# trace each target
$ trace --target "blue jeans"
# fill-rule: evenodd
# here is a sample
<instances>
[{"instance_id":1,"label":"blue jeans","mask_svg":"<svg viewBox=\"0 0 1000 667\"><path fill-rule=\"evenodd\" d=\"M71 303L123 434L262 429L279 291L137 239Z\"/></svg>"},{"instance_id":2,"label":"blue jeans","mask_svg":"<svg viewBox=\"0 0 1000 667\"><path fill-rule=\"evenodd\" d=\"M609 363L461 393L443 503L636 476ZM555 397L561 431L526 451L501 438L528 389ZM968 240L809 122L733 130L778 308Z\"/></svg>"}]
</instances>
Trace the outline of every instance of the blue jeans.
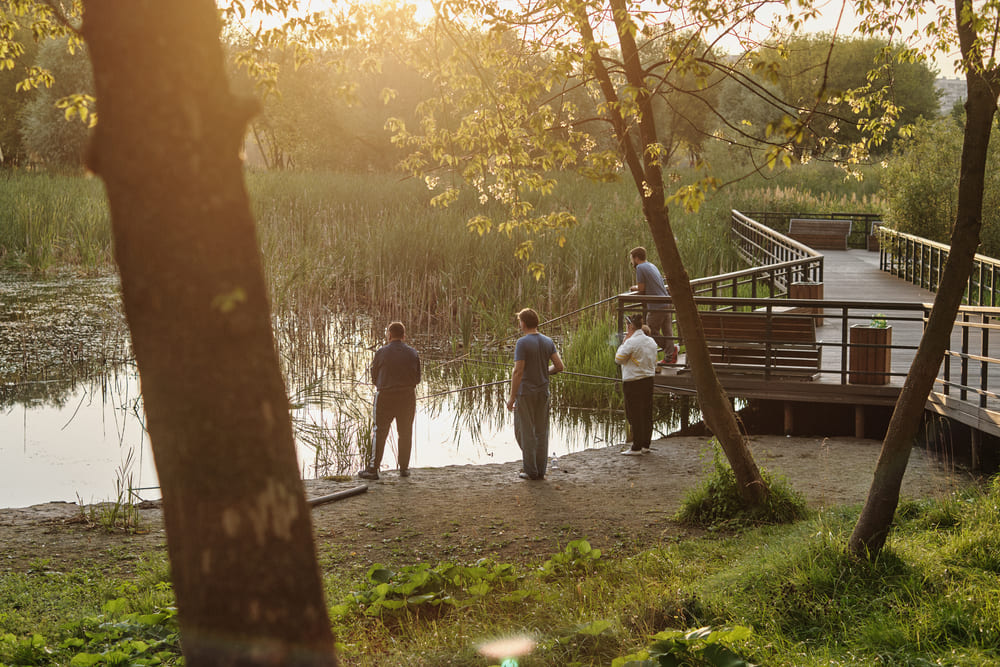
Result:
<instances>
[{"instance_id":1,"label":"blue jeans","mask_svg":"<svg viewBox=\"0 0 1000 667\"><path fill-rule=\"evenodd\" d=\"M516 401L516 409L514 413L514 428L515 438L522 451L524 472L532 479L540 479L544 477L546 470L548 451L549 407L549 396L545 391L519 395Z\"/></svg>"}]
</instances>

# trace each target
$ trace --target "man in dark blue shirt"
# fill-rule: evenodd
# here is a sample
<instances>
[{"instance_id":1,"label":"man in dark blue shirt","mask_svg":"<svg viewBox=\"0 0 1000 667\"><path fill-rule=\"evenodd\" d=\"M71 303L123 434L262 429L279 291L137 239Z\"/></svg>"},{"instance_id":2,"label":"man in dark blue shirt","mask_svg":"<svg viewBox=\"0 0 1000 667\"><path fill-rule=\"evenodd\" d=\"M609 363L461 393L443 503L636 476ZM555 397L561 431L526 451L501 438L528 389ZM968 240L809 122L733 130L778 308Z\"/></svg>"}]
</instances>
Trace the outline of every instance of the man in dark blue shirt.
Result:
<instances>
[{"instance_id":1,"label":"man in dark blue shirt","mask_svg":"<svg viewBox=\"0 0 1000 667\"><path fill-rule=\"evenodd\" d=\"M405 343L405 326L399 322L391 322L386 331L388 343L377 350L370 368L371 378L377 390L374 402L374 429L371 456L366 467L358 472L361 479L379 480L379 472L389 428L395 419L398 441L398 461L400 477L407 477L412 443L412 429L415 413L415 387L421 380L420 360L417 351Z\"/></svg>"}]
</instances>

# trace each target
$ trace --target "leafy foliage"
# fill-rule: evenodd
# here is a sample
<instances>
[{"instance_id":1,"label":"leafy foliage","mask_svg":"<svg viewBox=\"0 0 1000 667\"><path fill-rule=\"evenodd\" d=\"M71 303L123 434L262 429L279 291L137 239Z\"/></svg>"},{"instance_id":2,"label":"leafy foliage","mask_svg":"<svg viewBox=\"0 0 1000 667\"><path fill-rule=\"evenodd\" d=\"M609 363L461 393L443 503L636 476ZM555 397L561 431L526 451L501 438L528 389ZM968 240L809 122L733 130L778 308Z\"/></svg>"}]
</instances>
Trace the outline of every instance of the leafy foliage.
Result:
<instances>
[{"instance_id":1,"label":"leafy foliage","mask_svg":"<svg viewBox=\"0 0 1000 667\"><path fill-rule=\"evenodd\" d=\"M444 563L432 568L428 563L407 566L394 570L375 563L366 574L368 588L351 593L350 598L330 610L334 617L343 617L353 613L369 617L437 611L445 607L463 607L474 603L479 598L518 579L512 565L495 563L484 559L471 566Z\"/></svg>"},{"instance_id":2,"label":"leafy foliage","mask_svg":"<svg viewBox=\"0 0 1000 667\"><path fill-rule=\"evenodd\" d=\"M884 179L888 208L885 221L892 228L949 245L958 207L959 166L964 130L949 117L935 122L922 122L918 124L911 138L901 142L892 159L888 161ZM985 175L980 252L991 257L1000 256L1000 174L994 169L988 169ZM995 142L990 142L988 163L995 164L1000 160L1000 149Z\"/></svg>"},{"instance_id":3,"label":"leafy foliage","mask_svg":"<svg viewBox=\"0 0 1000 667\"><path fill-rule=\"evenodd\" d=\"M541 570L544 576L571 576L587 574L593 571L598 566L602 553L601 549L593 549L587 540L581 539L572 541L564 548L563 552L555 554L543 564Z\"/></svg>"},{"instance_id":4,"label":"leafy foliage","mask_svg":"<svg viewBox=\"0 0 1000 667\"><path fill-rule=\"evenodd\" d=\"M116 598L105 603L102 614L81 620L76 623L71 636L55 643L38 632L21 638L9 633L0 635L0 665L8 661L13 665L38 665L63 664L72 667L100 667L122 665L183 665L180 653L179 636L175 608L156 609L150 612L126 612L130 604L123 598Z\"/></svg>"},{"instance_id":5,"label":"leafy foliage","mask_svg":"<svg viewBox=\"0 0 1000 667\"><path fill-rule=\"evenodd\" d=\"M713 629L707 626L690 631L670 630L658 633L654 637L655 641L647 651L616 659L611 667L755 667L752 663L743 658L726 644L745 641L751 634L751 629L740 626Z\"/></svg>"},{"instance_id":6,"label":"leafy foliage","mask_svg":"<svg viewBox=\"0 0 1000 667\"><path fill-rule=\"evenodd\" d=\"M758 507L747 507L740 496L732 469L716 443L712 450L712 460L708 467L709 476L701 485L689 493L676 517L682 523L717 529L731 529L749 526L792 522L808 516L804 498L790 487L785 479L772 477L766 470L760 471L770 491L767 501Z\"/></svg>"}]
</instances>

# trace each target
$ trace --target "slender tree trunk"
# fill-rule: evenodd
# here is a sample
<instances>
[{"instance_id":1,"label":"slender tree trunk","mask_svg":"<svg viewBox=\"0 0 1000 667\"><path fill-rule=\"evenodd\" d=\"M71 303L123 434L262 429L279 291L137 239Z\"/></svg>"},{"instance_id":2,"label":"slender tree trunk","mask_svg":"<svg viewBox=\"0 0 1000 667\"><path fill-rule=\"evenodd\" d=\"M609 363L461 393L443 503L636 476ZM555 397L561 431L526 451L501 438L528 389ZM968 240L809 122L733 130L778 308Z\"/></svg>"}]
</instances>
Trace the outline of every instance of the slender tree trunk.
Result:
<instances>
[{"instance_id":1,"label":"slender tree trunk","mask_svg":"<svg viewBox=\"0 0 1000 667\"><path fill-rule=\"evenodd\" d=\"M720 382L711 361L693 291L670 225L665 196L662 170L654 147L658 145L654 114L634 37L634 32L624 0L610 0L629 86L635 91L639 114L639 150L634 148L631 136L618 130L626 126L621 119L614 124L639 193L642 198L643 213L651 231L677 315L678 326L686 343L688 362L691 367L700 406L706 423L718 440L732 468L743 501L749 505L758 505L767 499L769 492L741 431L731 402ZM598 59L591 57L591 62L596 63L605 95L615 95L610 78ZM609 98L614 109L621 108L616 96ZM593 37L588 22L584 21L588 35L592 44Z\"/></svg>"},{"instance_id":2,"label":"slender tree trunk","mask_svg":"<svg viewBox=\"0 0 1000 667\"><path fill-rule=\"evenodd\" d=\"M268 296L238 154L252 106L231 96L224 69L217 12L213 0L85 0L84 32L94 67L100 118L91 150L90 167L103 178L109 202L124 303L141 380L148 428L162 491L170 560L179 613L183 650L188 665L336 665L333 645L312 538L311 522L298 472L286 395L270 325Z\"/></svg>"},{"instance_id":3,"label":"slender tree trunk","mask_svg":"<svg viewBox=\"0 0 1000 667\"><path fill-rule=\"evenodd\" d=\"M997 104L997 73L971 71L967 72L966 124L961 161L957 215L949 255L926 328L895 408L882 447L867 500L848 543L849 552L862 557L875 557L884 546L898 503L901 485L920 420L940 366L968 280L979 243L987 152ZM968 57L972 41L968 22L959 26L964 56ZM961 18L963 0L958 0L956 11Z\"/></svg>"}]
</instances>

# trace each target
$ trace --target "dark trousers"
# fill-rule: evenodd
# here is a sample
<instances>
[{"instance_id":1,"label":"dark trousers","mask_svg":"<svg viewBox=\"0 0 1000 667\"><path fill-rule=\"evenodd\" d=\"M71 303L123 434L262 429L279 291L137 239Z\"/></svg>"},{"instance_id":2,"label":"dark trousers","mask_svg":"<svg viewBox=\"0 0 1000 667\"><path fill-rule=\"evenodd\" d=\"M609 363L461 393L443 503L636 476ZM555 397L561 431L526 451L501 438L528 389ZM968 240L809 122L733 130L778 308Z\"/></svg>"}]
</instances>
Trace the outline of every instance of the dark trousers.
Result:
<instances>
[{"instance_id":1,"label":"dark trousers","mask_svg":"<svg viewBox=\"0 0 1000 667\"><path fill-rule=\"evenodd\" d=\"M391 424L395 420L398 439L398 464L400 470L408 470L412 444L412 427L415 415L415 388L400 388L376 392L374 408L373 456L367 468L378 472L382 460L386 441Z\"/></svg>"},{"instance_id":2,"label":"dark trousers","mask_svg":"<svg viewBox=\"0 0 1000 667\"><path fill-rule=\"evenodd\" d=\"M652 310L647 312L646 317L646 323L650 328L652 336L658 347L669 353L672 350L675 343L673 335L672 320L671 312L666 310ZM669 361L669 354L667 356Z\"/></svg>"},{"instance_id":3,"label":"dark trousers","mask_svg":"<svg viewBox=\"0 0 1000 667\"><path fill-rule=\"evenodd\" d=\"M653 427L653 400L654 376L640 379L623 382L624 403L626 418L631 428L633 436L633 442L631 449L635 451L650 447Z\"/></svg>"},{"instance_id":4,"label":"dark trousers","mask_svg":"<svg viewBox=\"0 0 1000 667\"><path fill-rule=\"evenodd\" d=\"M545 477L548 451L549 411L549 397L546 391L519 395L516 400L516 409L514 413L514 428L515 438L522 451L522 460L525 473L532 479L539 479Z\"/></svg>"}]
</instances>

